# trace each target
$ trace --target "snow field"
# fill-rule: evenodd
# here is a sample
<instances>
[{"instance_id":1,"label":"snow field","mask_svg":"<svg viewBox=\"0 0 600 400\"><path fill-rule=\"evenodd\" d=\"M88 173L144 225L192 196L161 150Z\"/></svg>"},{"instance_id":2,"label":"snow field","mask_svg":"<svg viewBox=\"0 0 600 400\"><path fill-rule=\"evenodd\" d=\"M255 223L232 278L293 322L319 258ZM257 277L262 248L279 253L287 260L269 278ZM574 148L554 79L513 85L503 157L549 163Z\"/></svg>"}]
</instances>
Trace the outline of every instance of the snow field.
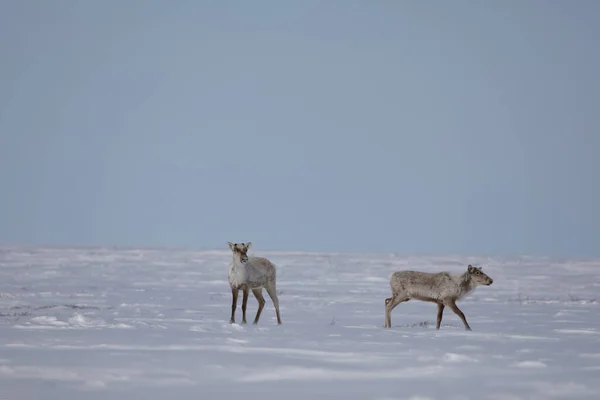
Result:
<instances>
[{"instance_id":1,"label":"snow field","mask_svg":"<svg viewBox=\"0 0 600 400\"><path fill-rule=\"evenodd\" d=\"M277 327L274 309L268 295L259 325L229 325L231 296L227 281L227 266L231 257L230 250L204 251L93 248L63 249L0 247L0 399L129 399L132 394L146 399L227 398L237 394L253 399L303 399L311 395L319 398L382 399L596 399L600 389L599 261L558 260L529 257L513 258L400 256L392 254L330 254L299 252L263 252L254 248L249 253L270 258L278 267L278 288L283 325ZM470 262L481 266L494 280L494 285L478 288L459 304L474 331L466 332L457 316L446 309L441 331L435 330L436 305L415 301L400 304L392 313L392 329L384 329L384 299L390 296L388 277L394 271L404 269L462 272ZM247 320L252 321L257 310L256 300L250 294ZM241 321L241 295L235 320Z\"/></svg>"}]
</instances>

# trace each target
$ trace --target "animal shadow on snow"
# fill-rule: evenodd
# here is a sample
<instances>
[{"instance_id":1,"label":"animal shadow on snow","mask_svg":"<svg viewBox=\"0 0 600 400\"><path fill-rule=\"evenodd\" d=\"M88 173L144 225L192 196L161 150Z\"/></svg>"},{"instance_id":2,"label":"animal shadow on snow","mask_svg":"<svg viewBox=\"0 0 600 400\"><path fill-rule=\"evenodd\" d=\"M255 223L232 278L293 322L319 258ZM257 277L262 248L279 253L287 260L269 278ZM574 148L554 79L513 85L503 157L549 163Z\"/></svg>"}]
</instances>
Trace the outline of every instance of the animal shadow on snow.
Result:
<instances>
[{"instance_id":1,"label":"animal shadow on snow","mask_svg":"<svg viewBox=\"0 0 600 400\"><path fill-rule=\"evenodd\" d=\"M391 329L398 328L396 329L413 328L436 328L436 323L433 321L421 321L421 322L409 324L402 324L396 325ZM442 323L440 327L456 328L460 328L459 325L455 324Z\"/></svg>"}]
</instances>

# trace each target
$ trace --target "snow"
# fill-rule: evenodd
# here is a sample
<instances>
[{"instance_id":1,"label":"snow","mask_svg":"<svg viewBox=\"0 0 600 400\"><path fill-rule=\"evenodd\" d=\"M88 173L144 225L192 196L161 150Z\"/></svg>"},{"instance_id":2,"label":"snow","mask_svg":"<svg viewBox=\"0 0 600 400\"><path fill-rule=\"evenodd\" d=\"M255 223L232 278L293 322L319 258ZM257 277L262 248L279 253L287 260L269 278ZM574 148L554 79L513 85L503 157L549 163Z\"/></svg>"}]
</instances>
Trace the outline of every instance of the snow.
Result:
<instances>
[{"instance_id":1,"label":"snow","mask_svg":"<svg viewBox=\"0 0 600 400\"><path fill-rule=\"evenodd\" d=\"M327 398L389 400L396 399L491 399L596 399L600 389L600 273L600 260L555 260L543 257L535 258L401 256L393 254L335 254L251 251L252 255L267 256L277 265L279 298L283 325L278 326L269 296L258 326L230 324L231 296L227 281L227 267L232 255L229 250L197 251L149 249L1 247L0 252L0 399L130 399L132 394L145 399L218 399L241 395L249 399L286 399ZM390 295L388 279L393 271L404 269L462 272L470 262L481 266L495 280L492 286L480 288L458 303L474 331L466 332L457 316L446 310L440 331L435 329L436 309L434 304L412 301L399 305L392 314L392 329L384 329L384 299ZM252 322L258 304L251 294L248 304L248 320ZM241 321L241 295L235 320Z\"/></svg>"}]
</instances>

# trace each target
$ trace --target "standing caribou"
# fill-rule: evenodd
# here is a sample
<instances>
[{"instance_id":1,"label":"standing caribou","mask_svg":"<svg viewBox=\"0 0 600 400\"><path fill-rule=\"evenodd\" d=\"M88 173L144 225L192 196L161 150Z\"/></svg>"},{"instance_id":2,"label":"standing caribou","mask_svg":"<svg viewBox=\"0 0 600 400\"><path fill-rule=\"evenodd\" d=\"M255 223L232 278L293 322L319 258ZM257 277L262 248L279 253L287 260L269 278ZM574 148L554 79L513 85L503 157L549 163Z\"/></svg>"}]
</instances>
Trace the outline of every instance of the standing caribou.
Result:
<instances>
[{"instance_id":1,"label":"standing caribou","mask_svg":"<svg viewBox=\"0 0 600 400\"><path fill-rule=\"evenodd\" d=\"M228 242L229 247L232 251L233 255L233 259L229 266L228 276L232 294L232 301L231 318L230 323L235 323L235 315L239 290L243 290L242 313L242 324L246 324L246 310L249 291L252 291L258 302L258 309L253 324L257 324L265 303L262 293L263 286L269 295L275 308L277 319L277 323L281 324L279 305L276 289L276 269L275 265L265 258L257 257L248 257L247 253L252 243L234 243Z\"/></svg>"}]
</instances>

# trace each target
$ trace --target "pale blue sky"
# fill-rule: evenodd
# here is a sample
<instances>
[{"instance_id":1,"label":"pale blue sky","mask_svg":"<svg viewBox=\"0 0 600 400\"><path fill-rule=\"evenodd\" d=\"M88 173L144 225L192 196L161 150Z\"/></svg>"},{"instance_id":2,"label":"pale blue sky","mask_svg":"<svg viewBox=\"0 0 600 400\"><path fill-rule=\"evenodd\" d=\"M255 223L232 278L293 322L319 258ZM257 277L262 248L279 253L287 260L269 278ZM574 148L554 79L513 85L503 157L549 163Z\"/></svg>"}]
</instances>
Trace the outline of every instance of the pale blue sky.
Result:
<instances>
[{"instance_id":1,"label":"pale blue sky","mask_svg":"<svg viewBox=\"0 0 600 400\"><path fill-rule=\"evenodd\" d=\"M294 1L4 0L0 8L0 244L164 246L226 249L226 241L254 241L255 251L281 249L341 251L384 251L404 253L533 254L586 257L600 255L600 55L600 1L389 1L316 0Z\"/></svg>"}]
</instances>

